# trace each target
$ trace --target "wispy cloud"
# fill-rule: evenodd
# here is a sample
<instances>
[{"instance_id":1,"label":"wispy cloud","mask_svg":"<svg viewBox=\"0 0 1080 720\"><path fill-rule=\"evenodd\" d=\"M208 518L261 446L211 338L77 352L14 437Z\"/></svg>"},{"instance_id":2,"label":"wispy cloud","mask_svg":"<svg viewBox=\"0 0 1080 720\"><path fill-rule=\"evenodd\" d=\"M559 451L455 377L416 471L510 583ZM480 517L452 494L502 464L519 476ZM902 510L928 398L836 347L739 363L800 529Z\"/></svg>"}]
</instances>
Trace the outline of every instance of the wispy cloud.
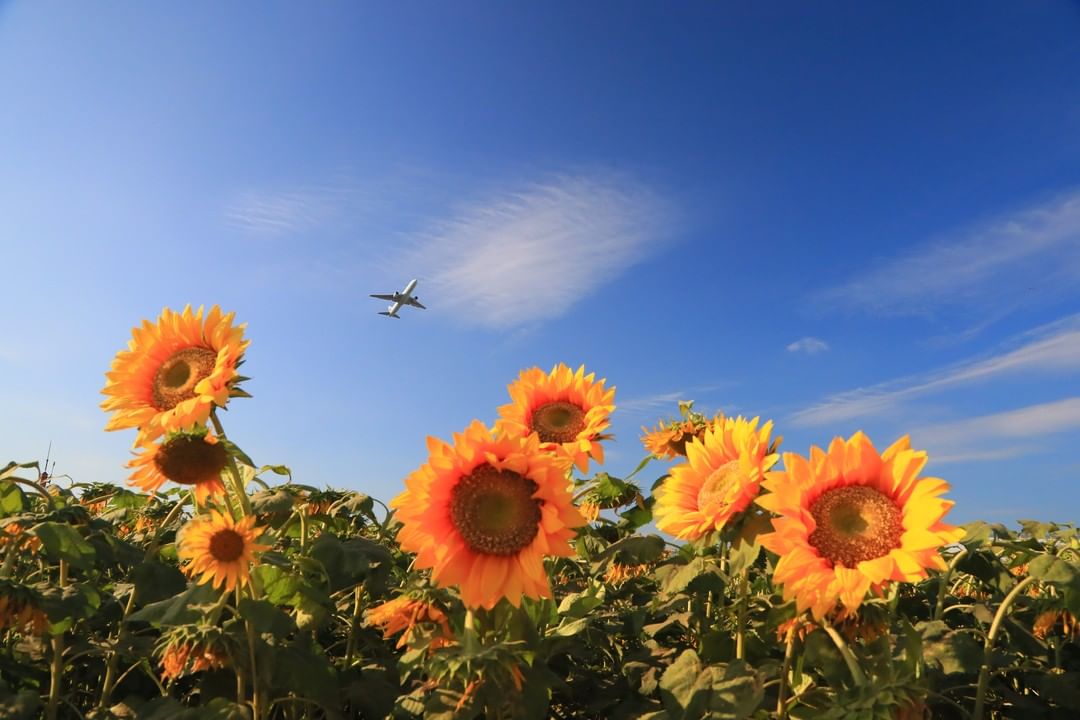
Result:
<instances>
[{"instance_id":1,"label":"wispy cloud","mask_svg":"<svg viewBox=\"0 0 1080 720\"><path fill-rule=\"evenodd\" d=\"M813 406L795 413L790 419L795 425L816 426L880 414L891 410L901 403L915 397L942 391L957 385L984 380L1004 374L1037 371L1067 371L1080 369L1080 315L1075 315L1027 333L1009 345L1015 348L986 358L971 360L928 373L837 394Z\"/></svg>"},{"instance_id":2,"label":"wispy cloud","mask_svg":"<svg viewBox=\"0 0 1080 720\"><path fill-rule=\"evenodd\" d=\"M728 386L723 384L697 386L684 390L665 392L635 397L625 400L617 400L617 409L620 414L636 417L661 413L667 415L676 415L679 401L700 398Z\"/></svg>"},{"instance_id":3,"label":"wispy cloud","mask_svg":"<svg viewBox=\"0 0 1080 720\"><path fill-rule=\"evenodd\" d=\"M561 175L546 181L500 192L461 208L449 218L416 235L401 263L413 268L439 296L439 308L473 323L501 329L530 324L559 316L653 252L672 234L673 211L670 204L650 189L623 177L598 174Z\"/></svg>"},{"instance_id":4,"label":"wispy cloud","mask_svg":"<svg viewBox=\"0 0 1080 720\"><path fill-rule=\"evenodd\" d=\"M905 315L930 313L942 305L978 306L992 312L1044 295L1077 292L1076 276L1080 269L1080 190L1075 190L1050 200L920 247L905 255L883 259L851 281L817 293L815 298L824 308L848 310L854 308L882 314Z\"/></svg>"},{"instance_id":5,"label":"wispy cloud","mask_svg":"<svg viewBox=\"0 0 1080 720\"><path fill-rule=\"evenodd\" d=\"M961 462L1002 459L1021 456L1036 451L1034 447L1012 446L1002 447L1002 441L1036 438L1073 431L1080 429L1080 396L1063 399L1002 412L919 428L912 432L913 437L919 444L944 454L939 456L931 455L935 463Z\"/></svg>"},{"instance_id":6,"label":"wispy cloud","mask_svg":"<svg viewBox=\"0 0 1080 720\"><path fill-rule=\"evenodd\" d=\"M829 350L829 345L824 341L818 338L812 337L805 337L786 346L787 352L797 353L801 352L807 354L812 355Z\"/></svg>"}]
</instances>

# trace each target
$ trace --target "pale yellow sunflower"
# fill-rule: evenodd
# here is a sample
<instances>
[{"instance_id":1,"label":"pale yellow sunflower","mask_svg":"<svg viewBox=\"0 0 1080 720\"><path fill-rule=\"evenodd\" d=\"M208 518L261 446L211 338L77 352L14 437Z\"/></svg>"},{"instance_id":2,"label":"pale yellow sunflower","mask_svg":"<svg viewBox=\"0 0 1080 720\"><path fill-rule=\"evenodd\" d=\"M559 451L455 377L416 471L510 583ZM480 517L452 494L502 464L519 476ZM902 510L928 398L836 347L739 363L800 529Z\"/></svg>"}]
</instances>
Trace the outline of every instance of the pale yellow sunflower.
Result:
<instances>
[{"instance_id":1,"label":"pale yellow sunflower","mask_svg":"<svg viewBox=\"0 0 1080 720\"><path fill-rule=\"evenodd\" d=\"M605 380L595 381L595 373L585 374L584 366L580 366L576 372L561 363L547 373L536 367L521 372L518 379L507 387L513 402L499 407L500 418L496 424L496 431L514 435L538 434L543 448L565 457L583 473L587 472L590 458L602 464L604 455L601 441L609 438L605 433L610 424L609 418L614 408L615 387L604 389Z\"/></svg>"},{"instance_id":2,"label":"pale yellow sunflower","mask_svg":"<svg viewBox=\"0 0 1080 720\"><path fill-rule=\"evenodd\" d=\"M756 503L780 516L772 520L773 532L759 537L764 546L780 556L773 577L787 600L795 599L799 612L809 609L818 621L839 608L842 617L858 609L870 589L880 594L890 582L913 582L926 578L928 569L946 569L938 549L962 539L964 531L941 521L954 503L940 497L950 486L942 479L917 477L927 461L926 452L912 450L906 435L880 454L861 431L847 440L834 438L827 453L813 446L809 461L796 453L784 453L784 471L769 473L763 485L769 492L758 497Z\"/></svg>"},{"instance_id":3,"label":"pale yellow sunflower","mask_svg":"<svg viewBox=\"0 0 1080 720\"><path fill-rule=\"evenodd\" d=\"M708 428L700 439L692 439L686 446L687 462L672 467L670 475L656 491L653 511L658 529L685 540L696 540L708 533L721 529L750 505L759 492L764 475L777 461L778 457L771 445L772 421L758 428L759 418L748 419L738 418L720 418Z\"/></svg>"},{"instance_id":4,"label":"pale yellow sunflower","mask_svg":"<svg viewBox=\"0 0 1080 720\"><path fill-rule=\"evenodd\" d=\"M141 327L134 328L127 350L120 351L114 359L102 394L110 396L100 404L105 411L113 413L105 430L139 428L145 440L152 440L166 432L187 429L196 424L205 424L213 408L225 406L238 376L237 367L250 342L243 339L244 325L233 326L233 313L223 314L216 304L205 315L202 306L194 313L188 305L181 314L165 308L155 324L145 320Z\"/></svg>"},{"instance_id":5,"label":"pale yellow sunflower","mask_svg":"<svg viewBox=\"0 0 1080 720\"><path fill-rule=\"evenodd\" d=\"M220 474L227 466L228 456L226 448L216 437L203 427L194 432L171 433L159 442L144 442L137 447L141 452L126 465L134 470L127 483L150 493L156 492L166 480L182 485L191 486L197 503L203 505L209 498L223 495L226 491Z\"/></svg>"},{"instance_id":6,"label":"pale yellow sunflower","mask_svg":"<svg viewBox=\"0 0 1080 720\"><path fill-rule=\"evenodd\" d=\"M463 434L455 434L453 445L428 437L429 460L405 479L406 490L390 502L403 526L397 536L403 550L417 553L416 568L432 568L432 578L438 586L459 586L462 600L469 607L491 608L503 597L517 607L523 596L551 598L551 590L543 562L546 556L574 556L570 541L585 520L572 502L564 461L542 448L538 435L519 436L495 434L480 421L474 421Z\"/></svg>"},{"instance_id":7,"label":"pale yellow sunflower","mask_svg":"<svg viewBox=\"0 0 1080 720\"><path fill-rule=\"evenodd\" d=\"M181 531L178 547L178 558L185 563L184 570L188 576L201 582L210 581L212 585L229 591L250 582L250 565L254 559L255 553L267 550L269 546L255 542L262 529L254 527L255 517L250 515L236 522L228 515L212 509L208 514L191 520Z\"/></svg>"}]
</instances>

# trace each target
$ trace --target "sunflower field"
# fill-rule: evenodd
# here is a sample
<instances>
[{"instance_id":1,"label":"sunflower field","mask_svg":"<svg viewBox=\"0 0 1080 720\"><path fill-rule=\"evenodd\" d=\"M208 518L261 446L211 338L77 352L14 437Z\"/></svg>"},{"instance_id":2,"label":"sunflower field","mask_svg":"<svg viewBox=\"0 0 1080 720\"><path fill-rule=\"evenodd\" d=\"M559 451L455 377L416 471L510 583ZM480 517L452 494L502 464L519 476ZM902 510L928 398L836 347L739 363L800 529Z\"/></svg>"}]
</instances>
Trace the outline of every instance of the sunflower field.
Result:
<instances>
[{"instance_id":1,"label":"sunflower field","mask_svg":"<svg viewBox=\"0 0 1080 720\"><path fill-rule=\"evenodd\" d=\"M308 486L282 465L259 465L242 451L243 428L224 429L220 411L243 397L244 326L216 307L170 311L136 328L105 376L107 431L135 431L128 486L58 482L35 463L9 462L0 472L0 718L243 718L274 720L369 718L677 719L806 718L1080 718L1080 543L1075 526L1041 523L950 525L947 482L922 474L928 458L904 437L879 448L863 433L788 452L772 424L757 418L700 415L689 402L642 435L645 459L622 478L601 470L616 390L581 368L527 369L509 383L509 400L448 439L427 438L428 457L386 504L366 494ZM657 457L675 462L658 477L649 465Z\"/></svg>"}]
</instances>

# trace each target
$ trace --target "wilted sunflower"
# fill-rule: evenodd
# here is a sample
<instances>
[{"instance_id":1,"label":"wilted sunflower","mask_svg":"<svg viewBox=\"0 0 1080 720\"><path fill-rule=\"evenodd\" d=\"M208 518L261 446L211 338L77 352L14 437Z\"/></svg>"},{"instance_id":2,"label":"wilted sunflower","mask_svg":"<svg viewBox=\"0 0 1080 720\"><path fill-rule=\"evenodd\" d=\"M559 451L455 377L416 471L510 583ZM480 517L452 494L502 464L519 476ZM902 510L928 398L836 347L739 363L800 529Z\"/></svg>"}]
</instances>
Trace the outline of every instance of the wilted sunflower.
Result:
<instances>
[{"instance_id":1,"label":"wilted sunflower","mask_svg":"<svg viewBox=\"0 0 1080 720\"><path fill-rule=\"evenodd\" d=\"M9 628L25 633L40 635L45 633L48 628L48 619L41 607L42 598L37 590L6 579L0 579L0 632Z\"/></svg>"},{"instance_id":2,"label":"wilted sunflower","mask_svg":"<svg viewBox=\"0 0 1080 720\"><path fill-rule=\"evenodd\" d=\"M433 649L451 644L453 640L453 634L444 613L433 605L422 600L403 595L368 610L365 614L368 623L382 628L386 639L399 632L404 631L396 646L399 649L405 647L412 639L416 626L420 623L429 623L438 627L438 631L429 644L429 648Z\"/></svg>"},{"instance_id":3,"label":"wilted sunflower","mask_svg":"<svg viewBox=\"0 0 1080 720\"><path fill-rule=\"evenodd\" d=\"M201 431L170 433L163 441L143 443L138 447L142 452L126 465L135 469L127 483L152 494L167 480L181 485L192 486L197 504L203 504L210 498L224 494L225 490L221 475L227 464L228 456L226 448L214 435L202 427Z\"/></svg>"},{"instance_id":4,"label":"wilted sunflower","mask_svg":"<svg viewBox=\"0 0 1080 720\"><path fill-rule=\"evenodd\" d=\"M778 456L770 447L771 421L758 428L759 418L749 420L739 417L718 419L701 437L686 444L687 462L672 467L669 476L655 493L654 516L659 529L685 540L695 540L712 531L722 529L733 517L747 508L758 494L765 473L776 463Z\"/></svg>"},{"instance_id":5,"label":"wilted sunflower","mask_svg":"<svg viewBox=\"0 0 1080 720\"><path fill-rule=\"evenodd\" d=\"M403 526L398 535L402 549L417 553L416 568L432 568L432 579L441 586L457 585L466 606L492 608L503 596L517 607L523 595L536 598L552 596L542 559L549 555L568 557L575 553L568 542L585 520L572 503L563 461L541 448L538 436L494 435L482 422L474 421L463 434L455 434L453 445L428 437L429 460L405 479L406 490L390 502Z\"/></svg>"},{"instance_id":6,"label":"wilted sunflower","mask_svg":"<svg viewBox=\"0 0 1080 720\"><path fill-rule=\"evenodd\" d=\"M859 607L870 589L880 593L891 582L913 582L926 578L928 568L946 569L938 548L959 541L964 531L940 521L954 503L939 496L950 488L942 479L917 477L927 461L926 452L911 450L909 438L904 436L880 455L862 431L847 440L835 438L827 453L814 446L809 461L796 453L784 453L784 471L770 473L764 483L769 492L756 499L759 505L781 516L772 520L774 532L760 536L763 545L780 556L772 580L782 586L785 600L795 599L800 613L808 608L819 621L841 604L847 613Z\"/></svg>"},{"instance_id":7,"label":"wilted sunflower","mask_svg":"<svg viewBox=\"0 0 1080 720\"><path fill-rule=\"evenodd\" d=\"M192 519L181 531L178 547L178 559L187 562L184 569L190 578L198 576L198 583L210 580L213 587L221 587L230 592L238 585L242 586L250 582L250 565L256 552L267 550L269 546L255 543L261 529L253 527L255 519L252 515L235 522L229 515L211 509L208 515Z\"/></svg>"},{"instance_id":8,"label":"wilted sunflower","mask_svg":"<svg viewBox=\"0 0 1080 720\"><path fill-rule=\"evenodd\" d=\"M142 326L133 329L127 350L120 351L114 359L102 392L109 397L100 404L103 409L113 414L106 426L106 431L138 427L147 439L154 439L164 433L188 428L197 423L206 423L213 406L226 406L233 384L238 378L236 369L250 341L243 340L244 325L232 326L234 313L224 314L216 304L205 316L202 307L193 313L189 305L180 313L165 308L155 324L144 320Z\"/></svg>"},{"instance_id":9,"label":"wilted sunflower","mask_svg":"<svg viewBox=\"0 0 1080 720\"><path fill-rule=\"evenodd\" d=\"M496 424L496 430L516 435L538 434L543 448L563 455L583 473L587 472L590 457L603 464L603 449L600 442L608 437L603 433L610 425L609 417L614 408L615 388L605 389L605 379L595 382L595 373L585 374L583 365L575 372L561 362L547 374L535 367L521 372L518 379L507 387L513 402L499 408L500 419Z\"/></svg>"}]
</instances>

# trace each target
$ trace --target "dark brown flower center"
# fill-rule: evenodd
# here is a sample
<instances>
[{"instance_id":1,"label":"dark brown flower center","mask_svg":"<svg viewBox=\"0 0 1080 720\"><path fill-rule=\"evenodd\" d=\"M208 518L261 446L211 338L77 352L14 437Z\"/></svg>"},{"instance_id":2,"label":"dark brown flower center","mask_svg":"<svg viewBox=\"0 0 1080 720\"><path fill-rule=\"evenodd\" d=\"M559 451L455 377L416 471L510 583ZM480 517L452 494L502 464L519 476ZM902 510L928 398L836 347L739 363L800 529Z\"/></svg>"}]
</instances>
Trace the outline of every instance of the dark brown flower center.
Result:
<instances>
[{"instance_id":1,"label":"dark brown flower center","mask_svg":"<svg viewBox=\"0 0 1080 720\"><path fill-rule=\"evenodd\" d=\"M738 491L743 480L738 460L732 460L716 469L706 478L699 491L697 499L699 511L707 515L717 515L725 512L734 504L738 497Z\"/></svg>"},{"instance_id":2,"label":"dark brown flower center","mask_svg":"<svg viewBox=\"0 0 1080 720\"><path fill-rule=\"evenodd\" d=\"M576 440L578 435L586 426L586 413L581 407L575 404L563 401L556 401L542 405L533 411L530 425L533 431L537 432L542 442L566 443Z\"/></svg>"},{"instance_id":3,"label":"dark brown flower center","mask_svg":"<svg viewBox=\"0 0 1080 720\"><path fill-rule=\"evenodd\" d=\"M217 480L227 463L227 451L222 443L209 444L200 435L177 435L163 443L154 457L154 462L157 468L167 479L179 484L192 485Z\"/></svg>"},{"instance_id":4,"label":"dark brown flower center","mask_svg":"<svg viewBox=\"0 0 1080 720\"><path fill-rule=\"evenodd\" d=\"M215 532L211 537L209 543L210 554L219 562L234 562L242 556L244 548L244 538L240 533L228 528L223 528Z\"/></svg>"},{"instance_id":5,"label":"dark brown flower center","mask_svg":"<svg viewBox=\"0 0 1080 720\"><path fill-rule=\"evenodd\" d=\"M452 491L450 505L451 521L472 551L485 554L505 556L514 555L529 545L537 534L541 517L541 500L532 497L538 487L535 482L513 471L497 469L487 464L478 467L469 475L461 479Z\"/></svg>"},{"instance_id":6,"label":"dark brown flower center","mask_svg":"<svg viewBox=\"0 0 1080 720\"><path fill-rule=\"evenodd\" d=\"M875 489L867 486L847 486L826 491L808 508L816 523L816 530L808 536L810 544L835 565L855 568L858 563L887 555L892 549L900 547L903 530L901 512L892 499Z\"/></svg>"},{"instance_id":7,"label":"dark brown flower center","mask_svg":"<svg viewBox=\"0 0 1080 720\"><path fill-rule=\"evenodd\" d=\"M173 353L157 370L152 385L153 402L156 409L163 411L171 409L181 402L195 396L195 386L204 378L211 374L216 364L217 353L211 349L203 347L188 347Z\"/></svg>"}]
</instances>

